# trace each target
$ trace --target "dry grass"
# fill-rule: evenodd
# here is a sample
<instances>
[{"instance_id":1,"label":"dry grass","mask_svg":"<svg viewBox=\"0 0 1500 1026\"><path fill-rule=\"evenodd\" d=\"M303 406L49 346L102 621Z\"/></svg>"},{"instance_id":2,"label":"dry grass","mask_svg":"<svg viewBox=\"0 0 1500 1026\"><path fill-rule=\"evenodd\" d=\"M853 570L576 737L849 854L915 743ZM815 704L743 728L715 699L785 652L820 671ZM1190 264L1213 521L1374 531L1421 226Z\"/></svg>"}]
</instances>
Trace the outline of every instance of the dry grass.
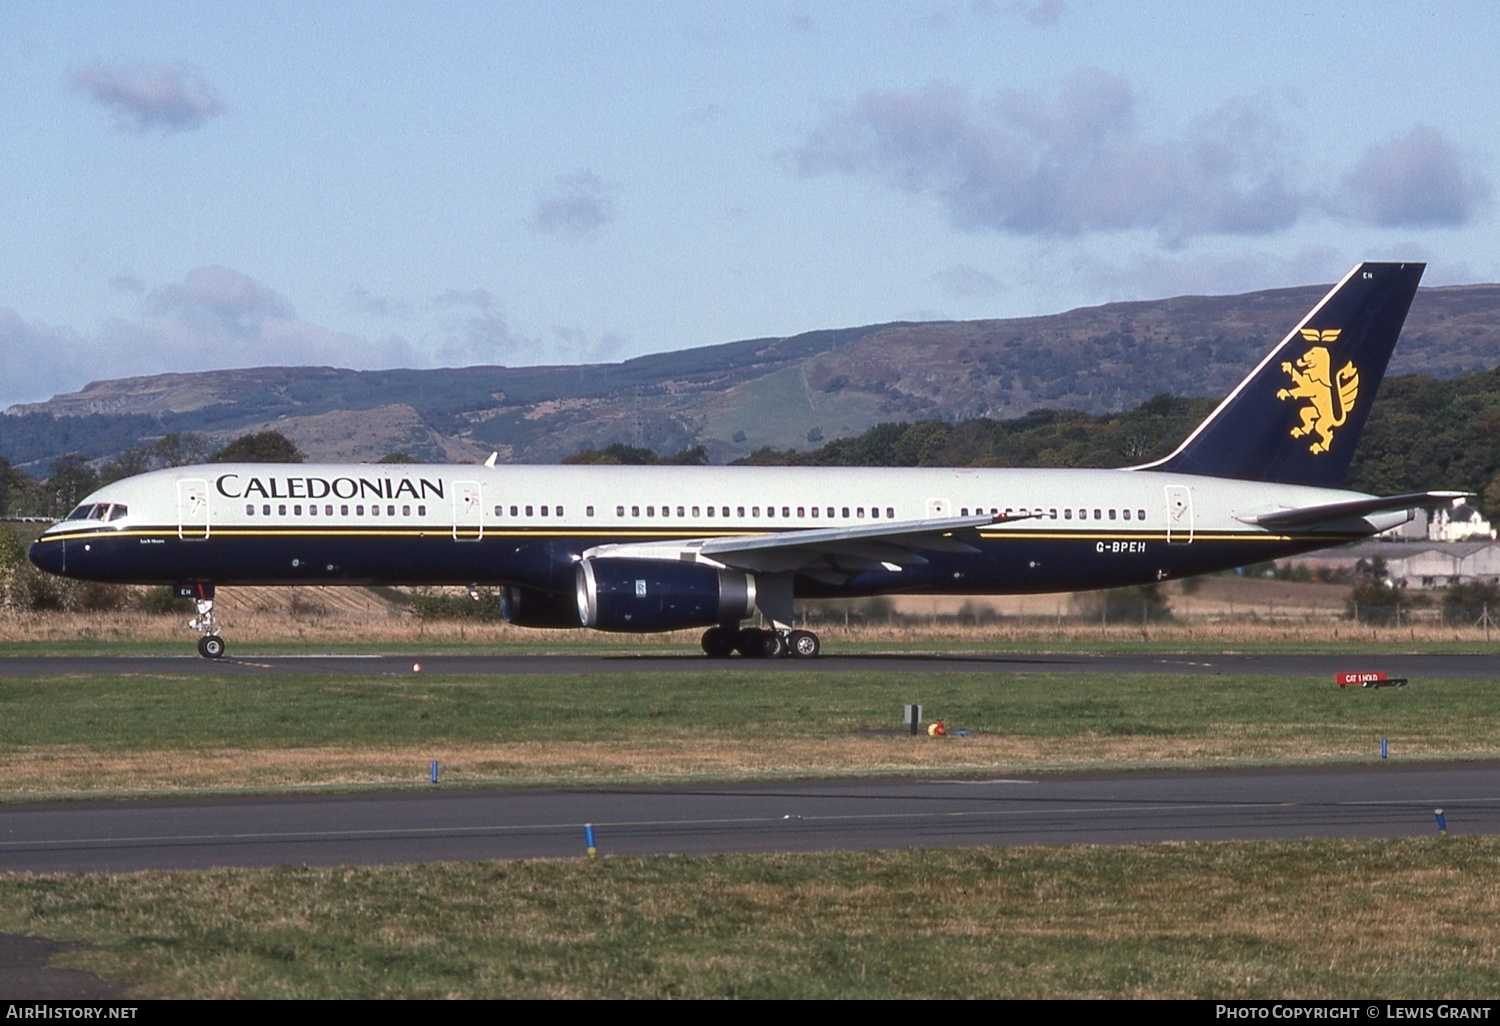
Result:
<instances>
[{"instance_id":1,"label":"dry grass","mask_svg":"<svg viewBox=\"0 0 1500 1026\"><path fill-rule=\"evenodd\" d=\"M1225 727L1203 737L1115 737L1090 733L1060 738L985 736L941 739L895 737L797 738L750 741L714 736L607 741L528 741L473 745L442 740L428 745L338 746L118 752L68 746L0 753L5 801L33 801L64 797L276 792L430 787L430 762L437 759L444 786L552 786L944 773L958 775L1005 773L1366 761L1374 758L1377 746L1368 731L1350 729L1344 738L1310 742L1305 731ZM1500 750L1493 742L1461 747L1444 738L1401 738L1396 747L1401 759L1496 759Z\"/></svg>"},{"instance_id":2,"label":"dry grass","mask_svg":"<svg viewBox=\"0 0 1500 1026\"><path fill-rule=\"evenodd\" d=\"M81 877L0 877L0 927L86 942L64 962L134 983L142 997L987 997L1488 999L1500 988L1500 846L1492 837L885 852L770 856L669 857L329 869L230 870Z\"/></svg>"},{"instance_id":3,"label":"dry grass","mask_svg":"<svg viewBox=\"0 0 1500 1026\"><path fill-rule=\"evenodd\" d=\"M1500 638L1500 630L1450 626L1427 620L1398 627L1357 625L1325 609L1291 606L1179 615L1173 622L1147 624L1086 622L1056 615L1019 613L986 623L963 622L944 609L955 601L909 600L905 616L888 622L815 625L828 651L894 647L907 650L1012 648L1153 646L1196 650L1268 647L1453 646L1475 651ZM455 646L523 649L529 651L698 651L699 630L643 635L601 634L593 631L521 629L501 622L420 620L357 589L223 589L217 608L225 634L240 651L243 645L422 648ZM187 617L126 611L102 613L17 613L0 618L0 643L71 646L82 643L164 646L190 651L194 636L185 626ZM345 603L326 604L327 594L349 590ZM305 604L293 611L287 605L299 601Z\"/></svg>"}]
</instances>

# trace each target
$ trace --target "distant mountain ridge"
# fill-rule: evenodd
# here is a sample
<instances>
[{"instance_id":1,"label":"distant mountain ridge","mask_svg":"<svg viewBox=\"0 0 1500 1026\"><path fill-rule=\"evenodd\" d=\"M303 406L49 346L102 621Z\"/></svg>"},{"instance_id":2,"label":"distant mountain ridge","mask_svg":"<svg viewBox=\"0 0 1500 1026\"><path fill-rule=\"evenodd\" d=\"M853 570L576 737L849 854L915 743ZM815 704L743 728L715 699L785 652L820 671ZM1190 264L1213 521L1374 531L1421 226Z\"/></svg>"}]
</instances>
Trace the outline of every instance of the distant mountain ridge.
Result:
<instances>
[{"instance_id":1,"label":"distant mountain ridge","mask_svg":"<svg viewBox=\"0 0 1500 1026\"><path fill-rule=\"evenodd\" d=\"M1308 286L1225 297L1188 297L1102 305L1043 317L958 322L892 323L728 343L584 366L361 371L324 367L261 368L165 374L98 382L41 403L11 407L0 421L0 453L18 465L38 463L74 450L103 458L171 431L194 431L218 440L273 427L294 440L314 460L366 460L399 450L423 459L471 461L499 450L504 461L547 463L584 448L620 442L667 452L702 444L716 463L736 458L762 446L804 449L890 421L1018 416L1034 409L1124 410L1164 391L1181 396L1222 396L1323 295L1327 286ZM1500 284L1420 289L1391 365L1392 374L1419 372L1444 377L1500 365Z\"/></svg>"}]
</instances>

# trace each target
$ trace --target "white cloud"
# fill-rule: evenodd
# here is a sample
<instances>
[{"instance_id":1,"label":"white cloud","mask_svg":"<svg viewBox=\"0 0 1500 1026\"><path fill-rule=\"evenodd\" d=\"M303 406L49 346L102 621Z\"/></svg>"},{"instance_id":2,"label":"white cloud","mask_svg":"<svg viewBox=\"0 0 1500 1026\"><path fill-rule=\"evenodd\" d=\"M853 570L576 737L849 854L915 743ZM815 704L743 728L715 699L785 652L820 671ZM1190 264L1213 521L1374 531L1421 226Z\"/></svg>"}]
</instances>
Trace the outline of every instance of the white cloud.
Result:
<instances>
[{"instance_id":1,"label":"white cloud","mask_svg":"<svg viewBox=\"0 0 1500 1026\"><path fill-rule=\"evenodd\" d=\"M1371 145L1343 178L1343 195L1335 202L1356 218L1381 227L1453 227L1467 223L1487 204L1492 192L1488 181L1443 133L1430 126L1418 124L1398 138Z\"/></svg>"},{"instance_id":2,"label":"white cloud","mask_svg":"<svg viewBox=\"0 0 1500 1026\"><path fill-rule=\"evenodd\" d=\"M290 303L269 287L235 270L218 266L193 269L181 281L153 289L145 297L140 318L110 320L92 335L26 322L12 310L0 309L0 407L43 399L58 392L77 389L89 381L172 372L283 365L326 365L366 369L427 364L404 339L393 335L378 341L327 329L298 318Z\"/></svg>"},{"instance_id":3,"label":"white cloud","mask_svg":"<svg viewBox=\"0 0 1500 1026\"><path fill-rule=\"evenodd\" d=\"M453 366L539 363L540 347L536 340L513 333L499 300L486 289L477 288L465 290L450 289L431 298L430 305L439 318L439 327L426 341L426 347L441 365Z\"/></svg>"},{"instance_id":4,"label":"white cloud","mask_svg":"<svg viewBox=\"0 0 1500 1026\"><path fill-rule=\"evenodd\" d=\"M1255 99L1236 99L1196 119L1177 139L1151 134L1139 124L1137 95L1124 77L1086 69L1071 75L1053 97L1031 91L1005 90L985 99L943 82L908 91L869 91L823 121L790 155L799 174L868 177L905 193L937 199L956 228L1024 236L1072 238L1089 233L1151 231L1168 247L1205 235L1270 235L1311 216L1327 215L1380 226L1461 223L1489 196L1489 185L1440 133L1420 126L1395 142L1371 148L1344 180L1342 196L1331 198L1295 160L1300 149L1275 114Z\"/></svg>"},{"instance_id":5,"label":"white cloud","mask_svg":"<svg viewBox=\"0 0 1500 1026\"><path fill-rule=\"evenodd\" d=\"M188 131L198 129L208 119L223 113L225 106L219 94L198 71L186 64L146 63L113 66L96 63L75 71L69 78L73 86L113 113L115 126L120 130L142 133L155 129L166 131Z\"/></svg>"},{"instance_id":6,"label":"white cloud","mask_svg":"<svg viewBox=\"0 0 1500 1026\"><path fill-rule=\"evenodd\" d=\"M614 220L612 189L590 169L581 169L556 178L551 189L539 195L529 225L535 231L573 239L585 239L597 236L602 229Z\"/></svg>"}]
</instances>

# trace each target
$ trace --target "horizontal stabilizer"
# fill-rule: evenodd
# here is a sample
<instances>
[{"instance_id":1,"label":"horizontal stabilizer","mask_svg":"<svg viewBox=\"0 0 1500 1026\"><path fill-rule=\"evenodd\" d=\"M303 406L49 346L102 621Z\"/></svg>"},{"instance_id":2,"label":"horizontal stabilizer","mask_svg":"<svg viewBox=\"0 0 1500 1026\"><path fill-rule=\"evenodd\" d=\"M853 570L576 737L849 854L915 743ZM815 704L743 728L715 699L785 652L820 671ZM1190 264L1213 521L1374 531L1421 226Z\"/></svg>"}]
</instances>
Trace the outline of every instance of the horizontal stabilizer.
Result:
<instances>
[{"instance_id":1,"label":"horizontal stabilizer","mask_svg":"<svg viewBox=\"0 0 1500 1026\"><path fill-rule=\"evenodd\" d=\"M1282 509L1254 515L1238 517L1241 521L1263 527L1282 529L1307 527L1384 512L1436 508L1452 504L1457 500L1475 499L1473 493L1454 491L1431 491L1384 497L1376 497L1288 509Z\"/></svg>"}]
</instances>

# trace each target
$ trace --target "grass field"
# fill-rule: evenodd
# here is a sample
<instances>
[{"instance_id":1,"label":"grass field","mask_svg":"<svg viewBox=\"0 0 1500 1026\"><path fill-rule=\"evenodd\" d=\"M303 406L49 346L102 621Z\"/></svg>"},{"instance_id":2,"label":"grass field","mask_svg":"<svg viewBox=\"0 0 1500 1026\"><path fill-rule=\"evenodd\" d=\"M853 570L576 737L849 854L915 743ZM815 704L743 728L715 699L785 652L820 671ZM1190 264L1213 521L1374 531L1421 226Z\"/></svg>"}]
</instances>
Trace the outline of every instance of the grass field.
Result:
<instances>
[{"instance_id":1,"label":"grass field","mask_svg":"<svg viewBox=\"0 0 1500 1026\"><path fill-rule=\"evenodd\" d=\"M774 856L671 857L334 869L227 870L82 877L0 877L0 928L84 942L57 961L131 983L139 996L224 997L1043 998L1492 998L1500 989L1500 841L1486 837L1397 841L1318 841L1093 848L986 849Z\"/></svg>"},{"instance_id":2,"label":"grass field","mask_svg":"<svg viewBox=\"0 0 1500 1026\"><path fill-rule=\"evenodd\" d=\"M1483 682L1433 679L1399 690L1338 690L1326 679L1112 675L1108 680L1077 673L926 674L909 680L864 671L808 675L708 667L699 672L479 677L418 675L270 674L253 677L139 674L103 678L64 676L0 679L0 767L7 801L57 797L422 786L431 760L439 759L447 786L577 784L927 772L946 773L1355 761L1373 759L1385 737L1395 758L1500 758L1500 690ZM897 730L906 702L973 735L940 739L906 737Z\"/></svg>"},{"instance_id":3,"label":"grass field","mask_svg":"<svg viewBox=\"0 0 1500 1026\"><path fill-rule=\"evenodd\" d=\"M140 996L225 997L1492 997L1500 985L1500 838L1415 839L681 858L54 876L0 875L0 929L83 943L54 961L129 983ZM1377 760L1382 736L1395 759L1500 758L1500 689L1491 681L1419 681L1401 691L1340 690L1319 679L1007 672L896 677L835 670L812 677L755 664L666 674L354 677L334 674L55 676L0 679L0 797L11 802L63 797L421 787L435 758L447 787L766 778L836 774L1019 771ZM1208 621L1149 628L1032 621L822 628L829 650L978 651L1488 651L1482 633L1438 628L1376 629L1268 614L1249 624ZM421 625L377 611L257 609L248 602L234 611L234 651L694 651L697 637L621 638L466 624ZM0 622L0 653L191 651L180 618L74 615ZM892 732L907 701L974 736L914 739Z\"/></svg>"}]
</instances>

